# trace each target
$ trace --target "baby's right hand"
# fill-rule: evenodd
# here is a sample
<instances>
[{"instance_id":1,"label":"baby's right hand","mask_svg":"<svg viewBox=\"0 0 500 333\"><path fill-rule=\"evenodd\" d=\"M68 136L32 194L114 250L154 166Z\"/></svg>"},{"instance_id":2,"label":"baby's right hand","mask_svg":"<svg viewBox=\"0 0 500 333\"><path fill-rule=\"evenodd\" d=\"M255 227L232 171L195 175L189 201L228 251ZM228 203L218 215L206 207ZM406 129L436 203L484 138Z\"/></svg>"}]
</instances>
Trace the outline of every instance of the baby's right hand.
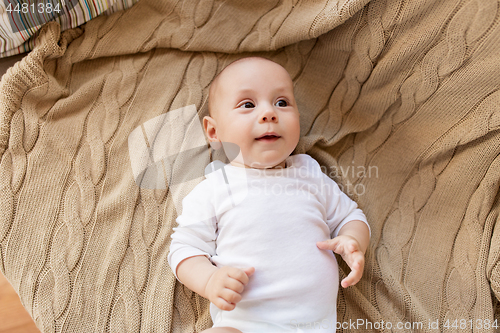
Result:
<instances>
[{"instance_id":1,"label":"baby's right hand","mask_svg":"<svg viewBox=\"0 0 500 333\"><path fill-rule=\"evenodd\" d=\"M230 266L224 266L213 273L209 279L205 288L205 294L210 301L222 310L230 311L234 309L236 305L241 299L241 294L249 280L249 277L255 272L255 268L253 267L242 269Z\"/></svg>"}]
</instances>

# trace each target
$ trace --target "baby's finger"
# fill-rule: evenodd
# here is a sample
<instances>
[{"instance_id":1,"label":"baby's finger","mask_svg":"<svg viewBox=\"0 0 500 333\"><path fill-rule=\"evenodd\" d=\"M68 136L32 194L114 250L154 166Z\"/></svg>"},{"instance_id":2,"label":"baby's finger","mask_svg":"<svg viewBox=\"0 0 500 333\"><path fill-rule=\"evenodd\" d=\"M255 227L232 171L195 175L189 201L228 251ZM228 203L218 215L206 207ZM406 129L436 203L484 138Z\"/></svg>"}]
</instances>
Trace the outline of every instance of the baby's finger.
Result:
<instances>
[{"instance_id":1,"label":"baby's finger","mask_svg":"<svg viewBox=\"0 0 500 333\"><path fill-rule=\"evenodd\" d=\"M245 287L245 286L242 282L238 280L233 278L228 278L224 283L224 287L228 289L232 290L238 293L242 293Z\"/></svg>"},{"instance_id":2,"label":"baby's finger","mask_svg":"<svg viewBox=\"0 0 500 333\"><path fill-rule=\"evenodd\" d=\"M333 239L331 239L324 241L320 241L316 243L317 247L323 250L330 250L334 251L338 245L339 241L338 237Z\"/></svg>"},{"instance_id":3,"label":"baby's finger","mask_svg":"<svg viewBox=\"0 0 500 333\"><path fill-rule=\"evenodd\" d=\"M229 302L223 298L221 297L219 297L213 301L214 305L215 305L220 309L225 311L229 311L233 310L236 306L236 304L234 303Z\"/></svg>"},{"instance_id":4,"label":"baby's finger","mask_svg":"<svg viewBox=\"0 0 500 333\"><path fill-rule=\"evenodd\" d=\"M248 283L249 279L248 275L241 269L234 267L233 267L229 270L228 271L228 276L239 281L244 285L245 285Z\"/></svg>"},{"instance_id":5,"label":"baby's finger","mask_svg":"<svg viewBox=\"0 0 500 333\"><path fill-rule=\"evenodd\" d=\"M358 266L364 265L364 256L361 252L357 251L355 252L347 252L343 254L342 253L342 257L347 264L348 264L351 269L353 269L353 267L357 265Z\"/></svg>"},{"instance_id":6,"label":"baby's finger","mask_svg":"<svg viewBox=\"0 0 500 333\"><path fill-rule=\"evenodd\" d=\"M355 284L358 283L361 278L362 274L363 273L357 270L352 270L347 277L342 280L341 284L343 288L346 288Z\"/></svg>"},{"instance_id":7,"label":"baby's finger","mask_svg":"<svg viewBox=\"0 0 500 333\"><path fill-rule=\"evenodd\" d=\"M248 277L249 277L254 274L255 270L255 268L253 267L249 267L244 269L243 270Z\"/></svg>"},{"instance_id":8,"label":"baby's finger","mask_svg":"<svg viewBox=\"0 0 500 333\"><path fill-rule=\"evenodd\" d=\"M240 300L241 302L242 297L240 294L230 289L225 288L220 292L219 297L223 298L225 301L231 304L237 304Z\"/></svg>"}]
</instances>

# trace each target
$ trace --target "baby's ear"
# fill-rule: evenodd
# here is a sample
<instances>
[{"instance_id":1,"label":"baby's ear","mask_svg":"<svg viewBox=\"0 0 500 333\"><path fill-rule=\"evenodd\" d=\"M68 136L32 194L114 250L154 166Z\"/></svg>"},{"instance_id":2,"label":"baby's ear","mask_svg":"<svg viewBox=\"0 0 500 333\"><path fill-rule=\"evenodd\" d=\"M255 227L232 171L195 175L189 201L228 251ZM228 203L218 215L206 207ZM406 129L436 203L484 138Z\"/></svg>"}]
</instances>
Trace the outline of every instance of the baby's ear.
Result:
<instances>
[{"instance_id":1,"label":"baby's ear","mask_svg":"<svg viewBox=\"0 0 500 333\"><path fill-rule=\"evenodd\" d=\"M205 116L203 119L203 126L206 134L210 142L211 141L219 141L217 137L216 128L216 120L209 116Z\"/></svg>"}]
</instances>

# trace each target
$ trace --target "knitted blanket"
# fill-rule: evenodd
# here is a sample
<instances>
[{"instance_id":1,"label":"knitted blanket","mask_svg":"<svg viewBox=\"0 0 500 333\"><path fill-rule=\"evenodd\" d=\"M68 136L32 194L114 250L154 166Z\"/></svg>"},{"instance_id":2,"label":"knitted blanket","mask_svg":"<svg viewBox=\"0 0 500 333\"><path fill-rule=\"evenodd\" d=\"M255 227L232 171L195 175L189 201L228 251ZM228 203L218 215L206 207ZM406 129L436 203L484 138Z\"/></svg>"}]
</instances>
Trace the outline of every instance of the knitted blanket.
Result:
<instances>
[{"instance_id":1,"label":"knitted blanket","mask_svg":"<svg viewBox=\"0 0 500 333\"><path fill-rule=\"evenodd\" d=\"M495 0L346 0L326 1L202 0L196 1L142 0L128 10L92 20L82 27L60 33L58 23L45 25L33 51L6 73L0 84L0 266L42 332L197 332L211 326L207 301L176 282L166 259L177 212L173 190L138 185L129 137L150 120L188 106L200 117L207 114L206 98L211 80L231 61L249 55L265 56L283 65L293 77L301 118L301 140L295 152L311 154L366 214L373 231L363 278L356 286L339 290L337 323L301 323L336 327L342 332L414 331L431 332L451 330L493 332L500 323L500 247L499 204L500 156L500 47L499 2ZM195 177L185 186L178 182L180 196L187 194ZM182 123L176 128L181 143L185 134ZM209 161L202 149L192 155ZM349 272L345 264L340 262L342 276Z\"/></svg>"}]
</instances>

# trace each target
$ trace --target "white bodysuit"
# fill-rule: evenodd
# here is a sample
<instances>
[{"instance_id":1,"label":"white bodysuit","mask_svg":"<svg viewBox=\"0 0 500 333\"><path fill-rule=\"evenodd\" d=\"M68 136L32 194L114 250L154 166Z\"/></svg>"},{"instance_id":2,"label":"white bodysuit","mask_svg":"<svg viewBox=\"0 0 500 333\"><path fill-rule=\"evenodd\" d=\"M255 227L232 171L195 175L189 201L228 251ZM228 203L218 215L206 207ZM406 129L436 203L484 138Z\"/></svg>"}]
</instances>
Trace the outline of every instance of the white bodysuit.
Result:
<instances>
[{"instance_id":1,"label":"white bodysuit","mask_svg":"<svg viewBox=\"0 0 500 333\"><path fill-rule=\"evenodd\" d=\"M182 213L177 219L179 226L174 228L168 261L175 275L177 266L184 259L198 255L205 255L218 267L229 265L240 268L255 267L255 272L244 289L241 300L232 311L223 311L211 303L210 309L214 327L227 326L236 328L244 333L281 332L335 332L336 322L336 300L339 282L337 261L332 251L318 249L316 242L336 237L341 227L349 221L358 220L366 222L366 218L355 202L342 192L334 181L322 173L318 163L307 154L288 156L285 169L257 169L241 168L230 165L211 173L184 198Z\"/></svg>"}]
</instances>

